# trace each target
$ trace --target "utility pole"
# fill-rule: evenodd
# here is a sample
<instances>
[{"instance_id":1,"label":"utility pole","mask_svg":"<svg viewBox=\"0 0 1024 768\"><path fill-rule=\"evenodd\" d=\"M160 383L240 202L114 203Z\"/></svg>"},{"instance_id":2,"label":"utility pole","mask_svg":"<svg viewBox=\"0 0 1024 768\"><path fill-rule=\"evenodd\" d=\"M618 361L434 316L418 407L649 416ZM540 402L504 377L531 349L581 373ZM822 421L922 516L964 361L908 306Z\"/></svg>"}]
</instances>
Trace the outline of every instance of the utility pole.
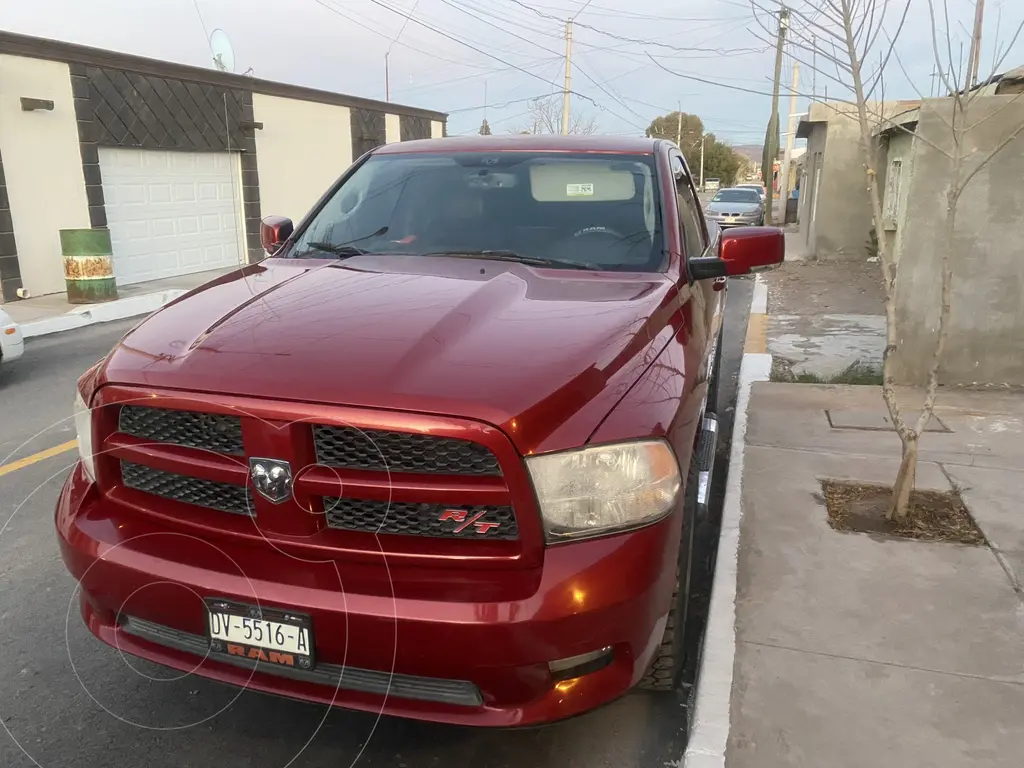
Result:
<instances>
[{"instance_id":1,"label":"utility pole","mask_svg":"<svg viewBox=\"0 0 1024 768\"><path fill-rule=\"evenodd\" d=\"M816 36L812 38L812 77L811 100L812 104L816 96L816 47L817 39Z\"/></svg>"},{"instance_id":2,"label":"utility pole","mask_svg":"<svg viewBox=\"0 0 1024 768\"><path fill-rule=\"evenodd\" d=\"M797 94L799 86L799 63L794 61L792 84L789 105L789 115L787 123L787 136L783 164L780 170L784 176L780 188L780 196L783 209L783 223L785 223L785 208L788 202L790 191L790 171L795 133L794 119L797 101Z\"/></svg>"},{"instance_id":3,"label":"utility pole","mask_svg":"<svg viewBox=\"0 0 1024 768\"><path fill-rule=\"evenodd\" d=\"M703 191L705 186L704 181L704 167L705 149L705 145L707 134L704 134L701 139L700 169L700 190Z\"/></svg>"},{"instance_id":4,"label":"utility pole","mask_svg":"<svg viewBox=\"0 0 1024 768\"><path fill-rule=\"evenodd\" d=\"M765 147L762 159L762 171L766 189L766 216L768 224L774 224L773 191L773 170L778 150L778 105L784 43L789 21L789 8L782 7L779 13L779 20L774 71L772 104L770 121L766 134Z\"/></svg>"},{"instance_id":5,"label":"utility pole","mask_svg":"<svg viewBox=\"0 0 1024 768\"><path fill-rule=\"evenodd\" d=\"M561 130L561 135L568 135L570 126L570 105L571 71L572 33L572 26L573 22L570 18L566 23L566 29L565 34L566 40L565 69L563 93L563 100Z\"/></svg>"},{"instance_id":6,"label":"utility pole","mask_svg":"<svg viewBox=\"0 0 1024 768\"><path fill-rule=\"evenodd\" d=\"M386 101L389 102L390 101L389 78L389 51L384 54L385 62L385 75Z\"/></svg>"},{"instance_id":7,"label":"utility pole","mask_svg":"<svg viewBox=\"0 0 1024 768\"><path fill-rule=\"evenodd\" d=\"M678 103L677 120L677 147L681 147L681 135L682 121L681 102Z\"/></svg>"},{"instance_id":8,"label":"utility pole","mask_svg":"<svg viewBox=\"0 0 1024 768\"><path fill-rule=\"evenodd\" d=\"M977 85L979 72L981 44L984 10L984 0L976 0L975 18L974 25L971 48L971 60L969 64L969 76L967 90L971 89Z\"/></svg>"}]
</instances>

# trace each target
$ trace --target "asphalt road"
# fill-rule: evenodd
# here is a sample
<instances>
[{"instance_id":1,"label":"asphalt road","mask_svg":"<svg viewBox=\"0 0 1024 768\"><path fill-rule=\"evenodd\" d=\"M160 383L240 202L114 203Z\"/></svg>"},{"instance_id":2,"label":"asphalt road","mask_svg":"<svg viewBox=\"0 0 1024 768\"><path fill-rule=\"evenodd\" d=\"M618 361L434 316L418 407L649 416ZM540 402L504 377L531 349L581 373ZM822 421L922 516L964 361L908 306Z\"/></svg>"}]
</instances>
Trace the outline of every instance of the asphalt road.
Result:
<instances>
[{"instance_id":1,"label":"asphalt road","mask_svg":"<svg viewBox=\"0 0 1024 768\"><path fill-rule=\"evenodd\" d=\"M93 639L79 620L73 582L59 558L51 525L54 500L76 453L69 451L0 475L0 724L0 766L7 768L95 768L101 766L284 768L290 766L421 768L470 765L479 768L631 768L675 764L685 751L685 692L661 697L635 692L596 712L551 727L514 731L487 731L434 725L325 708L226 687L197 678L186 677L121 654ZM24 360L0 371L0 464L63 444L75 436L69 417L75 380L134 324L127 320L28 341ZM739 364L752 287L750 280L734 280L731 285L723 366L723 443L720 455L727 455ZM698 603L705 602L710 580L697 578ZM720 495L726 477L721 467L714 481ZM713 544L716 532L705 529L702 539Z\"/></svg>"}]
</instances>

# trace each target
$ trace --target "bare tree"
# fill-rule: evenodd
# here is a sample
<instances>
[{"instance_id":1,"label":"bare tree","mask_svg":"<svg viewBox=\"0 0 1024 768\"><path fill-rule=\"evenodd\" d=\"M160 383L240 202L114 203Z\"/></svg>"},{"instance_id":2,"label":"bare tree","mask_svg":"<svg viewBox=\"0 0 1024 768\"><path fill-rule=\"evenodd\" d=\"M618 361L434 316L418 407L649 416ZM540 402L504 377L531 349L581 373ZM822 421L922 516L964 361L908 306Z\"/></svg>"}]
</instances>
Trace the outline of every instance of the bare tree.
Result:
<instances>
[{"instance_id":1,"label":"bare tree","mask_svg":"<svg viewBox=\"0 0 1024 768\"><path fill-rule=\"evenodd\" d=\"M916 422L909 422L897 397L893 359L900 336L897 326L896 301L899 267L892 249L894 245L883 224L883 193L878 184L879 128L911 131L898 123L884 101L884 75L893 63L906 74L895 45L907 19L911 0L818 0L790 10L793 18L788 41L793 59L832 82L851 98L831 99L851 106L859 127L859 140L884 286L887 334L883 362L883 398L902 445L902 456L887 514L890 519L903 519L909 511L911 493L915 486L919 439L933 414L952 301L952 275L958 207L962 194L976 174L1024 131L1024 121L986 151L972 150L968 134L990 116L970 124L971 107L982 91L970 87L977 80L978 40L973 36L967 58L954 56L947 2L942 0L944 32L940 32L934 0L928 0L934 61L949 95L943 99L927 101L918 89L922 111L929 110L943 125L945 138L926 137L919 129L913 134L947 162L944 229L937 335L930 359L923 402ZM750 0L755 12L773 13L778 9ZM1022 29L1018 27L1005 51L1009 51ZM763 24L766 43L775 31ZM1003 64L1001 60L994 62L993 71ZM944 51L940 50L940 37L944 39Z\"/></svg>"},{"instance_id":2,"label":"bare tree","mask_svg":"<svg viewBox=\"0 0 1024 768\"><path fill-rule=\"evenodd\" d=\"M528 104L528 116L526 124L513 130L514 133L527 134L561 134L561 98L555 94L531 100ZM580 112L576 112L570 115L569 134L591 135L597 132L598 128L596 118Z\"/></svg>"}]
</instances>

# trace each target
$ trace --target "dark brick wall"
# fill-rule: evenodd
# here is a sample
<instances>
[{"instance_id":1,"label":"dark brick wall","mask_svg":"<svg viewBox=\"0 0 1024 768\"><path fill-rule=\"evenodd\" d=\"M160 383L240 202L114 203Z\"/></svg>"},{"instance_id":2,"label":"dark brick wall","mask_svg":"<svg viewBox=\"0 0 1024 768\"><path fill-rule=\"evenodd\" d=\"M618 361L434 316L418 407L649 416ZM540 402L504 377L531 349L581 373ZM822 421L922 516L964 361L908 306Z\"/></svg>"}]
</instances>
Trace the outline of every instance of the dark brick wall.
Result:
<instances>
[{"instance_id":1,"label":"dark brick wall","mask_svg":"<svg viewBox=\"0 0 1024 768\"><path fill-rule=\"evenodd\" d=\"M21 275L7 189L2 156L0 156L0 294L5 302L17 300L17 290L22 287Z\"/></svg>"},{"instance_id":2,"label":"dark brick wall","mask_svg":"<svg viewBox=\"0 0 1024 768\"><path fill-rule=\"evenodd\" d=\"M351 133L353 162L367 152L386 143L385 112L367 109L352 108L350 112L351 116Z\"/></svg>"},{"instance_id":3,"label":"dark brick wall","mask_svg":"<svg viewBox=\"0 0 1024 768\"><path fill-rule=\"evenodd\" d=\"M241 153L246 242L250 261L262 258L259 236L260 206L255 138L252 129L243 128L244 122L253 122L252 91L106 67L71 64L70 68L91 226L107 227L98 151L99 147L126 147L155 150L204 151L237 151Z\"/></svg>"},{"instance_id":4,"label":"dark brick wall","mask_svg":"<svg viewBox=\"0 0 1024 768\"><path fill-rule=\"evenodd\" d=\"M401 141L405 141L431 138L431 122L429 118L404 115L400 115L400 137Z\"/></svg>"}]
</instances>

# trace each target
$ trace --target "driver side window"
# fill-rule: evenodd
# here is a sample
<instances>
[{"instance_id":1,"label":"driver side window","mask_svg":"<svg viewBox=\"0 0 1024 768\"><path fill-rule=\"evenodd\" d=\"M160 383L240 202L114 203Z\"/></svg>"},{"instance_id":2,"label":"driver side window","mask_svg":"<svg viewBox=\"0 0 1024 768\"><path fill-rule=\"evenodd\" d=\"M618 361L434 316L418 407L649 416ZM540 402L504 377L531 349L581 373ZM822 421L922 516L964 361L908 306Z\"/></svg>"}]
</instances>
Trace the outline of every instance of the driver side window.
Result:
<instances>
[{"instance_id":1,"label":"driver side window","mask_svg":"<svg viewBox=\"0 0 1024 768\"><path fill-rule=\"evenodd\" d=\"M685 171L682 159L676 154L672 163L676 186L677 205L685 250L685 258L701 257L707 244L705 231L701 221L702 217L701 209L688 175Z\"/></svg>"}]
</instances>

